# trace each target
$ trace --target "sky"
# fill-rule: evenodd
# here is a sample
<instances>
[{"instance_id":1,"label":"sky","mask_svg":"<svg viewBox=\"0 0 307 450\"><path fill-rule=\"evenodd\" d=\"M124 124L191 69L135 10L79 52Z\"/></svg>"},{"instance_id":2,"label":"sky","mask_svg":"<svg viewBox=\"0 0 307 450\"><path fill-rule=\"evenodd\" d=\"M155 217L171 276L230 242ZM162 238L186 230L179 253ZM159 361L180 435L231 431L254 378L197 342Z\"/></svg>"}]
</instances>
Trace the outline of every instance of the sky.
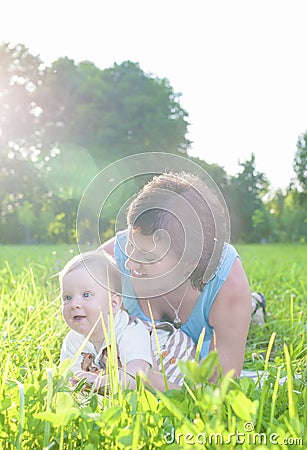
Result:
<instances>
[{"instance_id":1,"label":"sky","mask_svg":"<svg viewBox=\"0 0 307 450\"><path fill-rule=\"evenodd\" d=\"M39 55L47 65L64 55L78 62L89 60L102 70L127 60L139 63L141 69L160 78L167 78L176 93L181 93L180 104L189 114L189 132L187 136L193 143L189 154L198 156L209 163L216 163L224 167L228 174L235 175L241 170L238 162L243 162L255 154L257 171L265 173L273 189L286 187L294 175L293 164L298 136L307 130L307 61L306 57L307 39L307 2L303 0L163 0L88 0L84 3L73 0L17 0L13 2L4 0L1 5L0 28L0 42L21 43L27 46L32 54Z\"/></svg>"}]
</instances>

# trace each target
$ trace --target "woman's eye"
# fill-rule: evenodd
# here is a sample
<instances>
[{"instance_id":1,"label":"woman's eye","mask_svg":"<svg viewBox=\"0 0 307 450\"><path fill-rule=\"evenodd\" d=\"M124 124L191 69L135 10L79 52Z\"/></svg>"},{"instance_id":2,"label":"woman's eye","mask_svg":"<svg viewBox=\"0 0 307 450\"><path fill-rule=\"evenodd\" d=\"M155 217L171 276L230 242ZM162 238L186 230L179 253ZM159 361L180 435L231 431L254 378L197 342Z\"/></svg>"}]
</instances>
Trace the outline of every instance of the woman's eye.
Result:
<instances>
[{"instance_id":1,"label":"woman's eye","mask_svg":"<svg viewBox=\"0 0 307 450\"><path fill-rule=\"evenodd\" d=\"M149 254L144 254L146 255L143 255L144 262L149 263L155 263L156 261L156 259Z\"/></svg>"},{"instance_id":2,"label":"woman's eye","mask_svg":"<svg viewBox=\"0 0 307 450\"><path fill-rule=\"evenodd\" d=\"M158 262L162 259L158 254L154 254L150 251L146 252L143 252L142 257L145 263L149 263L153 264Z\"/></svg>"}]
</instances>

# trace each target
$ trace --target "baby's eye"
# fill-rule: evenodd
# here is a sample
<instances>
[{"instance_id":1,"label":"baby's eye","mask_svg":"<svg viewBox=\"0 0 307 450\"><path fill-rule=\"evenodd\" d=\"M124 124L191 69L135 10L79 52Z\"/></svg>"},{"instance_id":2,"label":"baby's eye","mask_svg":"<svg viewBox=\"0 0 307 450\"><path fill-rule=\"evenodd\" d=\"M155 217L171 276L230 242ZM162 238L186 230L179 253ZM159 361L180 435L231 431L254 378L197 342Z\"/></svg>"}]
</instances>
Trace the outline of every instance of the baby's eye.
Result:
<instances>
[{"instance_id":1,"label":"baby's eye","mask_svg":"<svg viewBox=\"0 0 307 450\"><path fill-rule=\"evenodd\" d=\"M92 294L89 292L84 292L83 295L83 297L87 298L91 296Z\"/></svg>"},{"instance_id":2,"label":"baby's eye","mask_svg":"<svg viewBox=\"0 0 307 450\"><path fill-rule=\"evenodd\" d=\"M64 301L69 301L73 298L69 295L64 295L63 298Z\"/></svg>"}]
</instances>

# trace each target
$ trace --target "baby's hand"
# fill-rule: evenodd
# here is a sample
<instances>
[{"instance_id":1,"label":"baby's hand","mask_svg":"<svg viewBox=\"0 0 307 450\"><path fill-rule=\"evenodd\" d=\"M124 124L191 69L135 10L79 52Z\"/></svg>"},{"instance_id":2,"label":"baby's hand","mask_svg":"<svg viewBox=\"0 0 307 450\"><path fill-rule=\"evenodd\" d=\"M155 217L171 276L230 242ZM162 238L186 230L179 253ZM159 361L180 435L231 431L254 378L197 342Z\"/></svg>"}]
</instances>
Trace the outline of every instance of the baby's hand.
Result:
<instances>
[{"instance_id":1,"label":"baby's hand","mask_svg":"<svg viewBox=\"0 0 307 450\"><path fill-rule=\"evenodd\" d=\"M84 371L93 373L98 374L100 373L100 369L99 368L94 362L94 355L90 353L81 353L83 357L81 364L81 369Z\"/></svg>"},{"instance_id":2,"label":"baby's hand","mask_svg":"<svg viewBox=\"0 0 307 450\"><path fill-rule=\"evenodd\" d=\"M96 392L104 391L105 385L106 387L109 383L109 379L110 378L105 375L98 374L96 373L92 373L88 371L86 371L82 370L75 373L73 378L70 379L72 386L75 387L79 384L81 380L85 380L85 384L83 386L81 391L85 391L90 390L93 388Z\"/></svg>"}]
</instances>

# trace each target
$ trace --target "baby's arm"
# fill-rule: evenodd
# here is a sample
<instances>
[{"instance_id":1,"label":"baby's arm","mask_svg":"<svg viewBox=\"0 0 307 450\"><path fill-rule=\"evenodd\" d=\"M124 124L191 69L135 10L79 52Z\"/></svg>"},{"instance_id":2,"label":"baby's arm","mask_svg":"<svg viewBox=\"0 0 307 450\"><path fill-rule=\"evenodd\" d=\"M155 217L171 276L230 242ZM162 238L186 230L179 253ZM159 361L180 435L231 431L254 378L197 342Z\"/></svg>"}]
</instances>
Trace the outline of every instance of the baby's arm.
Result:
<instances>
[{"instance_id":1,"label":"baby's arm","mask_svg":"<svg viewBox=\"0 0 307 450\"><path fill-rule=\"evenodd\" d=\"M95 363L95 355L91 353L87 352L88 353L82 352L82 360L79 366L82 370L74 370L74 375L70 380L73 386L76 386L81 380L85 380L86 384L88 388L94 387L94 389L98 391L101 388L108 384L108 376L104 375L104 371L99 368Z\"/></svg>"},{"instance_id":2,"label":"baby's arm","mask_svg":"<svg viewBox=\"0 0 307 450\"><path fill-rule=\"evenodd\" d=\"M121 387L133 389L136 387L136 377L138 373L143 373L145 376L145 382L151 387L164 392L166 389L165 380L163 375L158 368L155 359L152 368L149 363L141 359L136 359L127 363L125 367L119 368L118 374ZM109 376L100 374L102 373L96 367L77 371L71 381L73 385L77 385L82 380L86 380L87 385L93 386L95 391L97 391L109 384ZM168 389L181 389L180 385L168 381L167 386Z\"/></svg>"},{"instance_id":3,"label":"baby's arm","mask_svg":"<svg viewBox=\"0 0 307 450\"><path fill-rule=\"evenodd\" d=\"M97 391L105 386L109 384L109 376L104 374L97 366L93 366L92 363L93 355L89 354L85 354L84 358L81 366L82 370L76 372L72 380L71 380L73 385L78 384L80 380L86 380L87 385L93 386L95 391ZM137 360L132 360L126 364L126 366L118 369L118 375L120 384L124 387L128 387L133 390L136 386L136 376L138 372L148 373L151 364L143 360L139 359Z\"/></svg>"},{"instance_id":4,"label":"baby's arm","mask_svg":"<svg viewBox=\"0 0 307 450\"><path fill-rule=\"evenodd\" d=\"M125 367L119 368L119 381L123 387L128 387L132 389L136 388L136 377L139 372L143 373L147 375L151 366L147 361L140 359L135 359L128 362Z\"/></svg>"},{"instance_id":5,"label":"baby's arm","mask_svg":"<svg viewBox=\"0 0 307 450\"><path fill-rule=\"evenodd\" d=\"M103 374L103 372L94 362L95 356L91 353L82 353L83 358L81 364L81 369L75 373L75 378L72 380L73 384L77 384L81 379L85 379L87 383L93 386L97 390L109 383L109 377ZM128 362L125 367L119 369L119 380L120 384L124 387L129 387L133 390L136 386L136 382L135 380L138 372L148 373L150 366L150 364L144 360L140 359L135 359Z\"/></svg>"},{"instance_id":6,"label":"baby's arm","mask_svg":"<svg viewBox=\"0 0 307 450\"><path fill-rule=\"evenodd\" d=\"M162 392L166 391L166 389L173 390L173 389L180 390L182 387L178 384L167 381L167 385L165 382L165 378L163 374L159 369L157 365L155 360L154 359L154 364L152 368L148 371L147 378L147 384L151 387Z\"/></svg>"},{"instance_id":7,"label":"baby's arm","mask_svg":"<svg viewBox=\"0 0 307 450\"><path fill-rule=\"evenodd\" d=\"M95 391L98 391L109 384L109 376L105 375L94 373L87 371L82 370L75 372L73 377L69 380L73 386L79 385L80 381L85 381L85 385L84 387L85 389L89 389L94 388Z\"/></svg>"}]
</instances>

